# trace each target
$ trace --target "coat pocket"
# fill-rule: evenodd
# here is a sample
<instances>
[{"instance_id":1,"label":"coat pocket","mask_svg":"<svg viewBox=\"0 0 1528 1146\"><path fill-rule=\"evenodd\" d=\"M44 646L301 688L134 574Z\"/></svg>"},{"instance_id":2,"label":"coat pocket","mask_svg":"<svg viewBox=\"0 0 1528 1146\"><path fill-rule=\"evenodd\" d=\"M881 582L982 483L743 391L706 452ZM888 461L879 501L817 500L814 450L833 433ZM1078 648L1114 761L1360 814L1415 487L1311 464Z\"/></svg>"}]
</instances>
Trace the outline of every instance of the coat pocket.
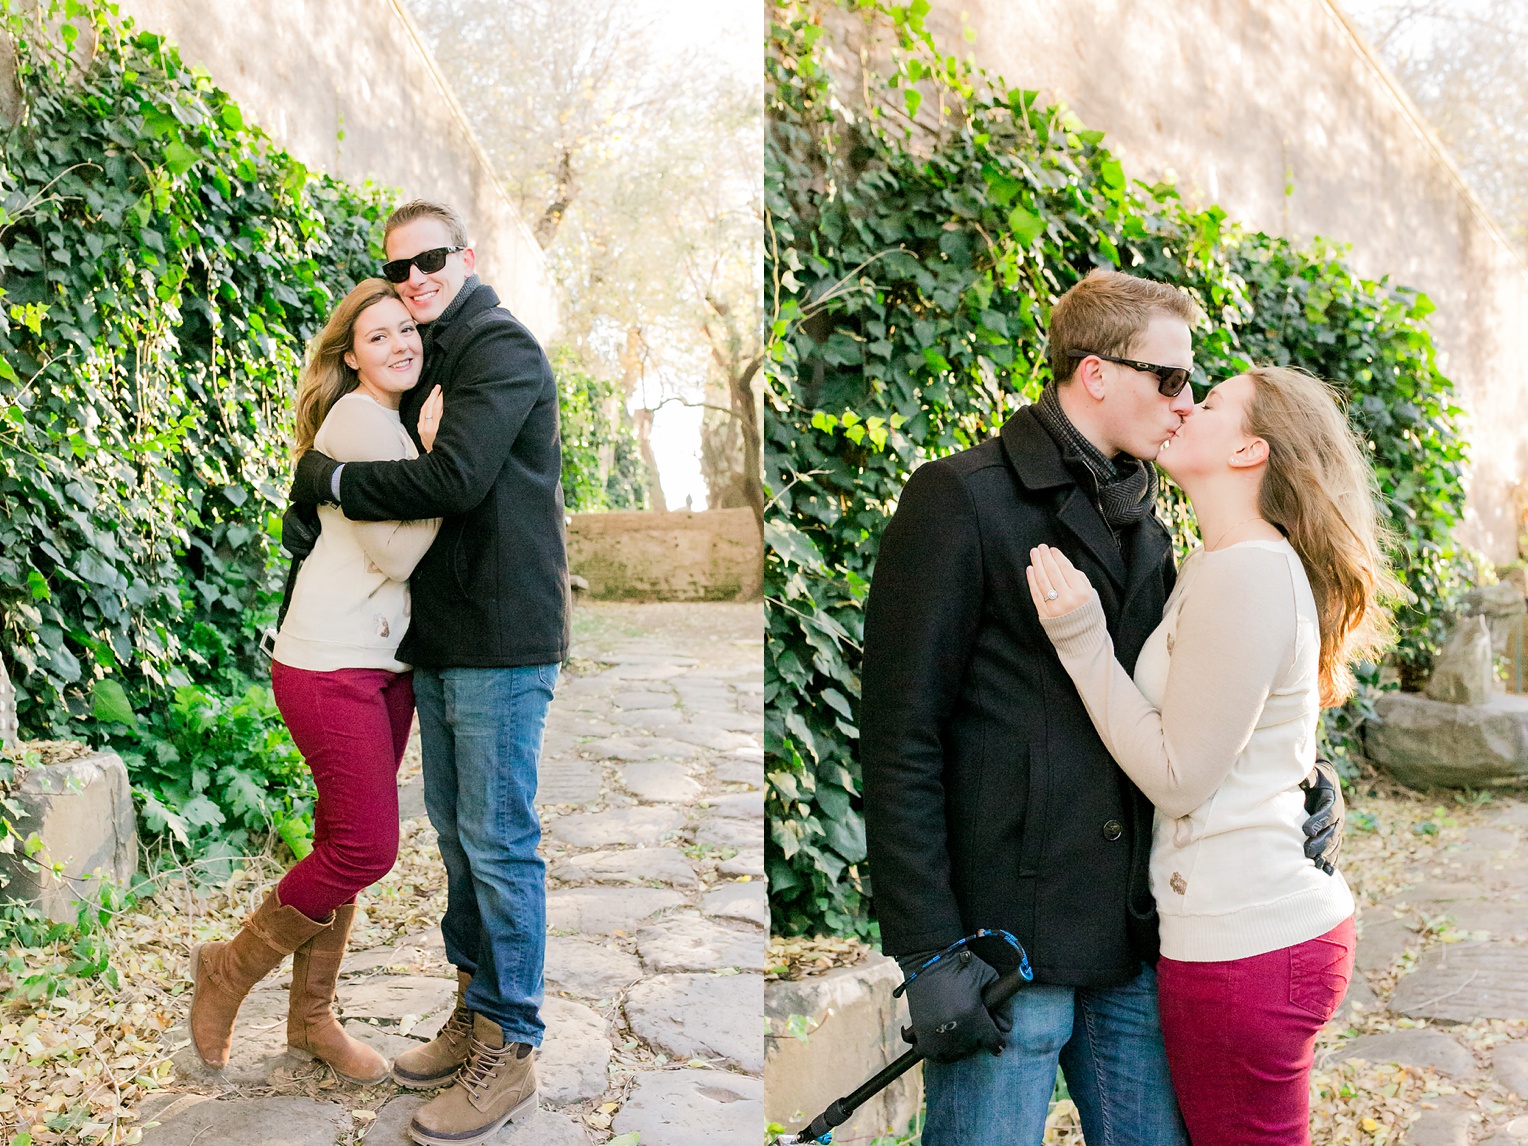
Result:
<instances>
[{"instance_id":1,"label":"coat pocket","mask_svg":"<svg viewBox=\"0 0 1528 1146\"><path fill-rule=\"evenodd\" d=\"M1027 776L1026 802L1020 851L1019 878L1038 876L1047 832L1049 789L1048 776L1033 751L1026 747L1022 754Z\"/></svg>"}]
</instances>

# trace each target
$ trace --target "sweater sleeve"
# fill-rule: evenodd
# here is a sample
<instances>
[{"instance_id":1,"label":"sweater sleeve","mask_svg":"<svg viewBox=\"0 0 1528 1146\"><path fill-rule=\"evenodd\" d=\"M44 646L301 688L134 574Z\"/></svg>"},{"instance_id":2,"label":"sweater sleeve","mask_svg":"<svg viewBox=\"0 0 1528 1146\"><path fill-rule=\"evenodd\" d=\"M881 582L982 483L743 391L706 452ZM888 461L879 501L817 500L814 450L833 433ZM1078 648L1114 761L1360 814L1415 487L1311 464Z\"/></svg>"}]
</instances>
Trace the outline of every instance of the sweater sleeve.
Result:
<instances>
[{"instance_id":1,"label":"sweater sleeve","mask_svg":"<svg viewBox=\"0 0 1528 1146\"><path fill-rule=\"evenodd\" d=\"M342 462L401 460L408 456L398 424L371 401L341 401L333 406L321 429L323 451ZM436 517L413 521L351 521L358 541L369 559L389 578L396 581L406 581L434 541L442 520Z\"/></svg>"},{"instance_id":2,"label":"sweater sleeve","mask_svg":"<svg viewBox=\"0 0 1528 1146\"><path fill-rule=\"evenodd\" d=\"M1297 626L1295 598L1286 557L1261 547L1234 547L1201 556L1202 566L1184 590L1170 652L1168 676L1160 711L1148 702L1117 660L1096 595L1085 605L1059 617L1042 620L1101 737L1120 767L1165 816L1180 817L1197 808L1218 788L1249 741L1273 687L1293 663Z\"/></svg>"}]
</instances>

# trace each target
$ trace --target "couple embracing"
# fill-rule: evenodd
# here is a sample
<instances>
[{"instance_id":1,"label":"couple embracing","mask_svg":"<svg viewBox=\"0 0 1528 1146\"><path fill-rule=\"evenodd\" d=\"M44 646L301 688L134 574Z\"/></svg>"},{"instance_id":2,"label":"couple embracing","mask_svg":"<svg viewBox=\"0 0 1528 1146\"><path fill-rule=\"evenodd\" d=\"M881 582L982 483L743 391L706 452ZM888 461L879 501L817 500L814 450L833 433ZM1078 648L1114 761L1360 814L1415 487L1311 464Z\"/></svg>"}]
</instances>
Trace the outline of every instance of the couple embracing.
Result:
<instances>
[{"instance_id":1,"label":"couple embracing","mask_svg":"<svg viewBox=\"0 0 1528 1146\"><path fill-rule=\"evenodd\" d=\"M421 1143L470 1146L536 1105L534 1050L541 1042L546 890L534 798L545 717L570 637L556 385L541 346L478 278L464 220L448 206L417 200L396 209L385 224L383 277L363 280L342 300L312 345L298 386L295 446L299 457L283 541L301 559L272 651L274 697L317 784L313 852L290 869L232 940L193 948L190 1032L198 1055L214 1069L228 1063L237 1011L247 992L288 954L293 956L287 1042L356 1084L394 1080L414 1088L451 1087L415 1113L410 1132ZM343 1031L330 1009L359 892L388 873L397 858L399 823L396 778L417 703L422 742L425 801L449 879L443 928L446 956L458 970L457 1006L437 1037L391 1063Z\"/></svg>"},{"instance_id":2,"label":"couple embracing","mask_svg":"<svg viewBox=\"0 0 1528 1146\"><path fill-rule=\"evenodd\" d=\"M1096 270L1056 302L1047 350L1054 381L986 444L920 466L907 484L880 547L866 613L861 728L867 834L884 949L901 963L915 1037L925 1054L926 1146L1039 1146L1059 1063L1091 1146L1301 1146L1309 1142L1308 1085L1316 1035L1341 1002L1355 962L1354 899L1332 862L1340 845L1341 801L1334 773L1316 761L1318 713L1351 693L1350 660L1382 648L1395 584L1379 546L1371 469L1328 386L1287 367L1256 367L1216 385L1197 406L1188 387L1197 306L1175 287ZM1154 515L1156 462L1191 500L1203 543L1176 569L1169 534ZM981 989L1015 962L1027 950L1035 981L993 1014L981 1004Z\"/></svg>"}]
</instances>

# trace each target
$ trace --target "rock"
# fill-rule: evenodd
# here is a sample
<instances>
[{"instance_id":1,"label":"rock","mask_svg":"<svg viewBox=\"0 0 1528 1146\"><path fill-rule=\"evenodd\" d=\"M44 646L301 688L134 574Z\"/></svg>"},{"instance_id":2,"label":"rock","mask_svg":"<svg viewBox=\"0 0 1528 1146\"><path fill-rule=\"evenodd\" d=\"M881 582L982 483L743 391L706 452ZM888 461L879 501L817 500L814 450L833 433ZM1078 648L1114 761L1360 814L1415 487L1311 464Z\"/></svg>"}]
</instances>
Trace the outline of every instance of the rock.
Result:
<instances>
[{"instance_id":1,"label":"rock","mask_svg":"<svg viewBox=\"0 0 1528 1146\"><path fill-rule=\"evenodd\" d=\"M1436 701L1462 705L1479 705L1485 703L1496 691L1495 663L1489 626L1483 617L1475 616L1460 621L1436 656L1433 671L1425 690L1427 697Z\"/></svg>"},{"instance_id":2,"label":"rock","mask_svg":"<svg viewBox=\"0 0 1528 1146\"><path fill-rule=\"evenodd\" d=\"M732 793L709 799L705 803L710 806L712 814L722 817L757 820L762 821L764 817L764 797L762 791L752 792Z\"/></svg>"},{"instance_id":3,"label":"rock","mask_svg":"<svg viewBox=\"0 0 1528 1146\"><path fill-rule=\"evenodd\" d=\"M794 1128L900 1056L907 1049L899 1031L909 1022L906 1001L892 995L904 977L893 959L872 953L856 965L795 981L771 981L765 987L765 1015L771 1031L766 1037L766 1117ZM842 1141L873 1140L891 1128L901 1132L918 1113L923 1100L918 1073L905 1074L862 1106L840 1130ZM805 1016L810 1037L804 1043L786 1030L792 1016Z\"/></svg>"},{"instance_id":4,"label":"rock","mask_svg":"<svg viewBox=\"0 0 1528 1146\"><path fill-rule=\"evenodd\" d=\"M1421 1111L1421 1117L1407 1127L1401 1140L1402 1146L1468 1146L1470 1140L1471 1110L1454 1100L1438 1101L1438 1109Z\"/></svg>"},{"instance_id":5,"label":"rock","mask_svg":"<svg viewBox=\"0 0 1528 1146\"><path fill-rule=\"evenodd\" d=\"M611 851L600 851L572 856L558 864L551 873L557 879L570 883L622 884L640 885L650 880L678 887L694 887L697 883L695 869L677 848L633 848Z\"/></svg>"},{"instance_id":6,"label":"rock","mask_svg":"<svg viewBox=\"0 0 1528 1146\"><path fill-rule=\"evenodd\" d=\"M274 1071L292 1063L287 1051L286 1028L288 997L286 990L255 990L246 997L238 1013L229 1061L221 1071L214 1071L203 1065L189 1041L173 1054L172 1063L178 1075L191 1080L209 1080L220 1084L263 1085ZM182 1020L171 1041L189 1040L189 1033Z\"/></svg>"},{"instance_id":7,"label":"rock","mask_svg":"<svg viewBox=\"0 0 1528 1146\"><path fill-rule=\"evenodd\" d=\"M699 1057L722 1060L752 1074L763 1072L763 1051L759 1020L763 1009L763 978L758 975L665 974L641 981L628 991L625 1008L631 1031L668 1056L686 1060Z\"/></svg>"},{"instance_id":8,"label":"rock","mask_svg":"<svg viewBox=\"0 0 1528 1146\"><path fill-rule=\"evenodd\" d=\"M369 980L343 984L338 992L340 1011L346 1018L376 1018L390 1024L399 1022L401 1016L410 1015L424 1017L454 1006L457 986L456 980L421 976L381 976Z\"/></svg>"},{"instance_id":9,"label":"rock","mask_svg":"<svg viewBox=\"0 0 1528 1146\"><path fill-rule=\"evenodd\" d=\"M25 868L22 848L0 856L0 884L4 884L4 898L22 900L56 922L75 922L80 903L97 898L101 879L123 886L131 881L137 866L136 821L127 770L115 752L97 752L66 762L31 768L9 797L20 808L19 815L7 814L21 840L38 833L51 860L65 865L62 879L47 867L36 873Z\"/></svg>"},{"instance_id":10,"label":"rock","mask_svg":"<svg viewBox=\"0 0 1528 1146\"><path fill-rule=\"evenodd\" d=\"M1528 696L1498 693L1479 705L1465 706L1441 702L1411 693L1387 692L1375 699L1376 715L1364 724L1365 757L1404 784L1418 789L1434 786L1479 788L1528 780Z\"/></svg>"},{"instance_id":11,"label":"rock","mask_svg":"<svg viewBox=\"0 0 1528 1146\"><path fill-rule=\"evenodd\" d=\"M756 931L742 931L691 915L673 915L656 924L644 928L636 934L637 945L643 961L650 970L658 972L695 972L737 968L743 970L759 971L763 969L765 938Z\"/></svg>"},{"instance_id":12,"label":"rock","mask_svg":"<svg viewBox=\"0 0 1528 1146\"><path fill-rule=\"evenodd\" d=\"M564 1114L538 1108L535 1112L507 1125L487 1141L483 1146L588 1146L589 1139L577 1122ZM404 1092L385 1104L378 1113L378 1117L366 1134L365 1141L369 1146L418 1146L408 1132L409 1122L417 1109L433 1098L433 1094ZM198 1146L212 1146L205 1142Z\"/></svg>"},{"instance_id":13,"label":"rock","mask_svg":"<svg viewBox=\"0 0 1528 1146\"><path fill-rule=\"evenodd\" d=\"M546 1027L543 1044L537 1052L537 1072L542 1100L553 1105L565 1105L602 1095L609 1086L607 1070L613 1049L603 1019L589 1007L557 998L545 998L540 1012Z\"/></svg>"},{"instance_id":14,"label":"rock","mask_svg":"<svg viewBox=\"0 0 1528 1146\"><path fill-rule=\"evenodd\" d=\"M717 1070L683 1069L638 1074L612 1128L618 1136L636 1132L641 1143L656 1146L716 1146L720 1143L752 1143L762 1141L765 1130L762 1081Z\"/></svg>"},{"instance_id":15,"label":"rock","mask_svg":"<svg viewBox=\"0 0 1528 1146\"><path fill-rule=\"evenodd\" d=\"M1338 1047L1332 1057L1339 1060L1358 1059L1373 1063L1393 1063L1408 1067L1429 1068L1456 1078L1469 1078L1479 1071L1472 1055L1456 1041L1440 1031L1422 1028L1402 1030L1359 1037Z\"/></svg>"},{"instance_id":16,"label":"rock","mask_svg":"<svg viewBox=\"0 0 1528 1146\"><path fill-rule=\"evenodd\" d=\"M709 816L697 827L696 842L720 847L745 848L755 849L761 847L763 840L763 826L759 823L717 816Z\"/></svg>"},{"instance_id":17,"label":"rock","mask_svg":"<svg viewBox=\"0 0 1528 1146\"><path fill-rule=\"evenodd\" d=\"M594 813L576 813L559 818L550 826L550 833L558 840L577 847L607 847L613 845L652 845L677 834L686 821L682 810L671 808L629 807Z\"/></svg>"},{"instance_id":18,"label":"rock","mask_svg":"<svg viewBox=\"0 0 1528 1146\"><path fill-rule=\"evenodd\" d=\"M543 758L539 767L535 803L542 806L587 804L599 798L602 785L601 771L597 764L588 760L568 758Z\"/></svg>"},{"instance_id":19,"label":"rock","mask_svg":"<svg viewBox=\"0 0 1528 1146\"><path fill-rule=\"evenodd\" d=\"M427 818L427 811L424 800L424 791L422 778L416 778L398 787L399 821Z\"/></svg>"},{"instance_id":20,"label":"rock","mask_svg":"<svg viewBox=\"0 0 1528 1146\"><path fill-rule=\"evenodd\" d=\"M1398 982L1390 1000L1390 1010L1412 1017L1471 1023L1480 1019L1528 1019L1528 949L1485 943L1459 943L1432 948L1424 953L1414 970Z\"/></svg>"},{"instance_id":21,"label":"rock","mask_svg":"<svg viewBox=\"0 0 1528 1146\"><path fill-rule=\"evenodd\" d=\"M703 898L702 910L707 917L736 919L754 923L767 929L769 925L769 914L766 885L762 881L724 883L706 894Z\"/></svg>"},{"instance_id":22,"label":"rock","mask_svg":"<svg viewBox=\"0 0 1528 1146\"><path fill-rule=\"evenodd\" d=\"M342 1027L350 1036L370 1046L390 1061L400 1055L421 1045L421 1041L413 1038L403 1037L371 1024L352 1019L345 1022Z\"/></svg>"},{"instance_id":23,"label":"rock","mask_svg":"<svg viewBox=\"0 0 1528 1146\"><path fill-rule=\"evenodd\" d=\"M1493 1070L1498 1080L1505 1089L1516 1094L1521 1098L1528 1098L1528 1043L1516 1042L1497 1046L1493 1056Z\"/></svg>"},{"instance_id":24,"label":"rock","mask_svg":"<svg viewBox=\"0 0 1528 1146\"><path fill-rule=\"evenodd\" d=\"M620 709L633 710L663 708L671 708L675 706L675 697L671 692L645 691L628 691L615 694L611 699Z\"/></svg>"},{"instance_id":25,"label":"rock","mask_svg":"<svg viewBox=\"0 0 1528 1146\"><path fill-rule=\"evenodd\" d=\"M1366 974L1383 973L1401 952L1419 941L1405 919L1393 917L1382 908L1372 914L1366 913L1359 922L1358 940L1356 958L1357 969Z\"/></svg>"},{"instance_id":26,"label":"rock","mask_svg":"<svg viewBox=\"0 0 1528 1146\"><path fill-rule=\"evenodd\" d=\"M622 783L625 788L644 802L685 804L694 801L701 793L701 785L691 777L683 764L666 761L654 761L641 763L628 763L621 769Z\"/></svg>"},{"instance_id":27,"label":"rock","mask_svg":"<svg viewBox=\"0 0 1528 1146\"><path fill-rule=\"evenodd\" d=\"M636 888L576 888L550 892L547 897L547 920L549 928L558 931L571 931L589 934L607 934L619 931L630 932L640 922L668 908L679 906L685 902L684 895L670 890L640 887Z\"/></svg>"},{"instance_id":28,"label":"rock","mask_svg":"<svg viewBox=\"0 0 1528 1146\"><path fill-rule=\"evenodd\" d=\"M1479 586L1468 591L1463 598L1463 611L1470 615L1477 615L1485 621L1491 637L1493 656L1506 654L1515 620L1528 612L1528 604L1524 598L1521 585L1504 582Z\"/></svg>"},{"instance_id":29,"label":"rock","mask_svg":"<svg viewBox=\"0 0 1528 1146\"><path fill-rule=\"evenodd\" d=\"M550 936L547 940L545 976L547 988L591 999L610 999L641 976L642 968L637 958L615 947L602 945L583 938L567 936Z\"/></svg>"},{"instance_id":30,"label":"rock","mask_svg":"<svg viewBox=\"0 0 1528 1146\"><path fill-rule=\"evenodd\" d=\"M754 738L746 734L710 727L702 723L697 723L669 728L665 730L669 737L702 747L717 750L726 750L747 747L755 744Z\"/></svg>"},{"instance_id":31,"label":"rock","mask_svg":"<svg viewBox=\"0 0 1528 1146\"><path fill-rule=\"evenodd\" d=\"M720 874L726 876L736 876L747 875L759 878L764 877L764 856L762 850L740 852L732 858L720 862L717 869Z\"/></svg>"},{"instance_id":32,"label":"rock","mask_svg":"<svg viewBox=\"0 0 1528 1146\"><path fill-rule=\"evenodd\" d=\"M196 1103L158 1127L146 1129L141 1140L144 1146L183 1146L236 1143L240 1146L332 1146L337 1137L350 1129L351 1119L345 1107L304 1097L265 1097L219 1100Z\"/></svg>"},{"instance_id":33,"label":"rock","mask_svg":"<svg viewBox=\"0 0 1528 1146\"><path fill-rule=\"evenodd\" d=\"M764 781L764 774L761 766L753 762L734 758L718 761L714 769L715 780L720 783L729 783L746 784L751 787L761 789Z\"/></svg>"}]
</instances>

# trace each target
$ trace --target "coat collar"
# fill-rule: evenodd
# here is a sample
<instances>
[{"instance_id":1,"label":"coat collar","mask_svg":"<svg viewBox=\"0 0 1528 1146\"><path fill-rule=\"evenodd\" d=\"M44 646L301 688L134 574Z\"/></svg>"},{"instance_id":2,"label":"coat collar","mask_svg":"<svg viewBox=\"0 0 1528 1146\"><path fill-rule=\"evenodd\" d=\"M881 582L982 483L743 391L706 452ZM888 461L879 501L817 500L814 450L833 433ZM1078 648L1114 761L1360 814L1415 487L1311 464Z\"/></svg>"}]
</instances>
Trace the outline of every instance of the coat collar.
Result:
<instances>
[{"instance_id":1,"label":"coat collar","mask_svg":"<svg viewBox=\"0 0 1528 1146\"><path fill-rule=\"evenodd\" d=\"M453 344L467 328L473 319L483 312L499 305L500 300L491 286L481 283L473 289L457 312L437 330L433 331L427 352L439 356L448 352Z\"/></svg>"},{"instance_id":2,"label":"coat collar","mask_svg":"<svg viewBox=\"0 0 1528 1146\"><path fill-rule=\"evenodd\" d=\"M1023 407L1007 420L1000 431L1002 446L1009 464L1021 483L1030 491L1058 490L1055 517L1106 571L1119 590L1126 588L1128 573L1120 549L1094 502L1065 464L1058 444L1029 407Z\"/></svg>"}]
</instances>

